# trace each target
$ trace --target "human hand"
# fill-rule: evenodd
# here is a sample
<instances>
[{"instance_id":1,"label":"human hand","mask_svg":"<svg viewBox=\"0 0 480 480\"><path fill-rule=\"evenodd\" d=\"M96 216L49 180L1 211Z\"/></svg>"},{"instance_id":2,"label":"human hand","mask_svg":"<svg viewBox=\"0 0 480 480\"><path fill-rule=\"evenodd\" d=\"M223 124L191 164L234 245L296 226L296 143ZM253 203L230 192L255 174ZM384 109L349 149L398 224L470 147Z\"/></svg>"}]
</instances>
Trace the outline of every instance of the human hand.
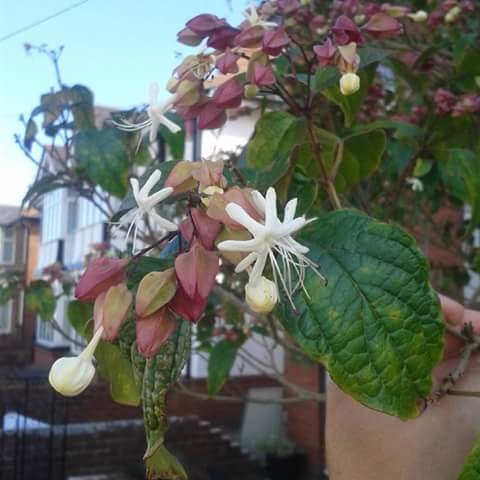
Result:
<instances>
[{"instance_id":1,"label":"human hand","mask_svg":"<svg viewBox=\"0 0 480 480\"><path fill-rule=\"evenodd\" d=\"M368 409L342 392L332 381L327 388L326 451L330 480L456 480L475 439L480 432L480 398L452 396L448 395L427 408L417 419L405 422L396 418ZM465 323L471 323L476 334L480 334L480 312L467 309L451 299L441 296L442 309L446 322L460 331ZM443 360L434 370L434 392L438 389L446 375L454 369L463 346L463 341L447 332ZM471 359L465 374L455 385L455 389L480 391L480 357L476 354Z\"/></svg>"}]
</instances>

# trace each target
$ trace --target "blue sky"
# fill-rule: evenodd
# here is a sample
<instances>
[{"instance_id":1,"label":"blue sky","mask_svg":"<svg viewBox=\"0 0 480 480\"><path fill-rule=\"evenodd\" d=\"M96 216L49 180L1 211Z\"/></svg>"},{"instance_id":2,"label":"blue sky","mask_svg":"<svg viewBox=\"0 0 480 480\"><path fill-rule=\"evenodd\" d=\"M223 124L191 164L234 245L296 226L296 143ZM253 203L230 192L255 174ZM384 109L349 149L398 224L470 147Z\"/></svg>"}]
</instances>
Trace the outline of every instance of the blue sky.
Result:
<instances>
[{"instance_id":1,"label":"blue sky","mask_svg":"<svg viewBox=\"0 0 480 480\"><path fill-rule=\"evenodd\" d=\"M146 101L148 85L155 80L163 87L175 65L179 63L175 52L196 52L175 42L177 33L188 19L199 13L209 12L228 19L234 24L239 23L242 11L247 4L246 0L232 0L229 7L228 0L175 0L89 0L78 7L32 29L0 43L0 204L19 204L36 171L34 166L19 150L13 140L14 133L23 131L18 119L20 114L27 116L39 102L39 96L55 85L54 69L47 57L36 54L25 54L23 43L39 44L46 43L51 47L65 46L61 61L61 69L64 83L70 85L81 83L94 90L96 104L114 107L126 108ZM79 2L71 0L0 0L0 38L14 31Z\"/></svg>"}]
</instances>

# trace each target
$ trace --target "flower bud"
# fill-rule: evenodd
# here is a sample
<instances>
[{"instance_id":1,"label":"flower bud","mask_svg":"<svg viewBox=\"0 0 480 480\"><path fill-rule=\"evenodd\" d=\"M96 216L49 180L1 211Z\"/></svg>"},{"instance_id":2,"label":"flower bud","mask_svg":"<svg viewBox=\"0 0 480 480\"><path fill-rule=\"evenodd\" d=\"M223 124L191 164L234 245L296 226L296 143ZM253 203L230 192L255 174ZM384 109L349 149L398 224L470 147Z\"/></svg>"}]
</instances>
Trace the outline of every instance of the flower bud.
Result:
<instances>
[{"instance_id":1,"label":"flower bud","mask_svg":"<svg viewBox=\"0 0 480 480\"><path fill-rule=\"evenodd\" d=\"M342 75L340 79L339 85L341 93L346 96L350 95L358 91L360 87L360 78L357 74L353 73L347 73Z\"/></svg>"},{"instance_id":2,"label":"flower bud","mask_svg":"<svg viewBox=\"0 0 480 480\"><path fill-rule=\"evenodd\" d=\"M174 268L159 272L151 272L144 276L139 285L136 296L136 302L135 306L136 314L142 317L146 317L151 315L168 303L173 297L176 290L176 286Z\"/></svg>"},{"instance_id":3,"label":"flower bud","mask_svg":"<svg viewBox=\"0 0 480 480\"><path fill-rule=\"evenodd\" d=\"M250 306L251 310L257 313L268 313L272 311L278 301L278 291L275 283L263 276L261 276L254 284L248 283L245 286L245 298L248 305Z\"/></svg>"},{"instance_id":4,"label":"flower bud","mask_svg":"<svg viewBox=\"0 0 480 480\"><path fill-rule=\"evenodd\" d=\"M462 11L460 7L456 5L448 11L444 18L445 23L453 23L457 20L460 15Z\"/></svg>"},{"instance_id":5,"label":"flower bud","mask_svg":"<svg viewBox=\"0 0 480 480\"><path fill-rule=\"evenodd\" d=\"M61 357L55 361L50 370L48 379L52 387L59 393L67 397L76 396L85 390L91 382L95 374L95 368L92 361L94 352L100 340L103 333L103 327L99 327L89 343L80 355L73 357Z\"/></svg>"},{"instance_id":6,"label":"flower bud","mask_svg":"<svg viewBox=\"0 0 480 480\"><path fill-rule=\"evenodd\" d=\"M410 19L417 23L421 23L426 21L428 18L428 13L422 10L419 10L414 13L411 13L407 15Z\"/></svg>"},{"instance_id":7,"label":"flower bud","mask_svg":"<svg viewBox=\"0 0 480 480\"><path fill-rule=\"evenodd\" d=\"M244 95L245 99L250 100L251 100L255 99L258 94L259 88L255 85L251 84L247 84L244 88Z\"/></svg>"}]
</instances>

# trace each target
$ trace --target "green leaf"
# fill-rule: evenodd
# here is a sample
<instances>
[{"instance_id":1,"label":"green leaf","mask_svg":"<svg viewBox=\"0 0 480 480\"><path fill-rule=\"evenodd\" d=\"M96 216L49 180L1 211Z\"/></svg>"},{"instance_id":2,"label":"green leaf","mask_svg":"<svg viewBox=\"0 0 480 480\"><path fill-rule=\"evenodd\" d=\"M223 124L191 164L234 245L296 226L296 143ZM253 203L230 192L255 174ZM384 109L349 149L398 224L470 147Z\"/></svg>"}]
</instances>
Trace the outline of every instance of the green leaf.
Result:
<instances>
[{"instance_id":1,"label":"green leaf","mask_svg":"<svg viewBox=\"0 0 480 480\"><path fill-rule=\"evenodd\" d=\"M75 85L70 88L69 95L71 102L71 108L74 119L75 127L77 131L84 130L95 129L94 99L92 91L83 85Z\"/></svg>"},{"instance_id":2,"label":"green leaf","mask_svg":"<svg viewBox=\"0 0 480 480\"><path fill-rule=\"evenodd\" d=\"M132 289L136 288L145 275L154 271L163 271L173 266L173 262L171 258L158 258L146 256L142 256L129 264L127 272L128 274L128 287Z\"/></svg>"},{"instance_id":3,"label":"green leaf","mask_svg":"<svg viewBox=\"0 0 480 480\"><path fill-rule=\"evenodd\" d=\"M55 295L51 286L49 283L43 280L34 280L28 286L25 295L25 304L28 310L32 313L40 316L41 320L46 321L50 321L55 313L56 303Z\"/></svg>"},{"instance_id":4,"label":"green leaf","mask_svg":"<svg viewBox=\"0 0 480 480\"><path fill-rule=\"evenodd\" d=\"M458 479L459 480L478 480L480 477L480 439L477 440L467 459L462 471Z\"/></svg>"},{"instance_id":5,"label":"green leaf","mask_svg":"<svg viewBox=\"0 0 480 480\"><path fill-rule=\"evenodd\" d=\"M87 175L94 184L98 184L103 190L121 199L127 192L127 186L129 163L128 153L119 137L117 131L111 128L105 128L101 130L94 129L82 131L74 137L74 148L77 168L83 174Z\"/></svg>"},{"instance_id":6,"label":"green leaf","mask_svg":"<svg viewBox=\"0 0 480 480\"><path fill-rule=\"evenodd\" d=\"M255 126L255 133L248 146L247 155L247 167L256 170L256 175L252 186L260 190L265 190L270 186L279 181L288 171L290 164L290 156L294 147L306 142L306 129L303 120L297 118L285 112L268 112L262 116Z\"/></svg>"},{"instance_id":7,"label":"green leaf","mask_svg":"<svg viewBox=\"0 0 480 480\"><path fill-rule=\"evenodd\" d=\"M408 123L386 119L381 119L366 124L356 125L348 131L353 134L380 129L385 130L395 130L395 134L398 138L405 137L424 137L424 130L416 125Z\"/></svg>"},{"instance_id":8,"label":"green leaf","mask_svg":"<svg viewBox=\"0 0 480 480\"><path fill-rule=\"evenodd\" d=\"M363 134L353 135L343 140L343 158L334 183L338 191L344 191L360 182L364 178L377 170L384 152L386 144L386 134L381 130L374 130Z\"/></svg>"},{"instance_id":9,"label":"green leaf","mask_svg":"<svg viewBox=\"0 0 480 480\"><path fill-rule=\"evenodd\" d=\"M93 317L93 302L88 302L76 300L68 302L67 311L67 317L69 322L78 335L85 337L86 335L86 328L88 323Z\"/></svg>"},{"instance_id":10,"label":"green leaf","mask_svg":"<svg viewBox=\"0 0 480 480\"><path fill-rule=\"evenodd\" d=\"M290 182L288 192L288 198L298 198L297 213L299 215L306 214L317 198L319 182L314 178L309 178L298 172L295 171Z\"/></svg>"},{"instance_id":11,"label":"green leaf","mask_svg":"<svg viewBox=\"0 0 480 480\"><path fill-rule=\"evenodd\" d=\"M47 173L42 177L34 182L29 188L22 201L23 206L24 205L29 203L33 203L44 194L54 190L67 187L66 186L65 182L56 175Z\"/></svg>"},{"instance_id":12,"label":"green leaf","mask_svg":"<svg viewBox=\"0 0 480 480\"><path fill-rule=\"evenodd\" d=\"M26 149L30 151L34 140L36 135L38 132L38 128L36 122L31 118L30 118L27 123L24 136L23 143Z\"/></svg>"},{"instance_id":13,"label":"green leaf","mask_svg":"<svg viewBox=\"0 0 480 480\"><path fill-rule=\"evenodd\" d=\"M472 211L469 232L473 228L480 222L480 158L473 151L462 149L450 149L448 161L445 164L439 163L439 166L443 180L451 195L471 206Z\"/></svg>"},{"instance_id":14,"label":"green leaf","mask_svg":"<svg viewBox=\"0 0 480 480\"><path fill-rule=\"evenodd\" d=\"M227 379L236 357L240 344L236 342L231 342L226 340L222 340L213 347L210 353L208 365L208 373L207 382L209 395L215 395L221 388Z\"/></svg>"},{"instance_id":15,"label":"green leaf","mask_svg":"<svg viewBox=\"0 0 480 480\"><path fill-rule=\"evenodd\" d=\"M98 346L95 352L95 357L100 375L110 384L110 391L112 399L117 402L125 405L136 406L140 404L141 390L135 379L133 372L132 365L129 358L121 352L120 348L116 345L108 342L101 341Z\"/></svg>"},{"instance_id":16,"label":"green leaf","mask_svg":"<svg viewBox=\"0 0 480 480\"><path fill-rule=\"evenodd\" d=\"M443 346L443 326L439 300L428 282L427 262L412 237L396 226L379 222L357 211L344 209L332 212L305 228L300 240L311 248L309 257L318 264L328 281L328 286L312 271L307 272L305 286L307 293L300 291L294 301L299 314L294 314L286 301L277 308L277 316L288 332L297 342L305 353L315 360L324 363L335 383L347 393L368 407L406 419L418 416L417 402L429 394L432 386L431 371L441 358Z\"/></svg>"}]
</instances>

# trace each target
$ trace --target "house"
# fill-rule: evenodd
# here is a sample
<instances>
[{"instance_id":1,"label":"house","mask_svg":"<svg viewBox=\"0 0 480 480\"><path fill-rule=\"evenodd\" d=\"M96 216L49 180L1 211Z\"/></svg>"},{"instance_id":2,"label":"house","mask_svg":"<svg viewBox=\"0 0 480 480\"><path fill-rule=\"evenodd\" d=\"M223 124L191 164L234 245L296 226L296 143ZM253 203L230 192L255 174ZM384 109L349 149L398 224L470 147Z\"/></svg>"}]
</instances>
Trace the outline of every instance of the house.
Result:
<instances>
[{"instance_id":1,"label":"house","mask_svg":"<svg viewBox=\"0 0 480 480\"><path fill-rule=\"evenodd\" d=\"M37 261L39 237L39 215L35 209L23 210L17 206L0 205L0 278L3 285L10 284L16 284L8 301L0 306L0 367L23 366L29 362L31 354L31 348L34 331L34 318L25 311L23 286L31 281Z\"/></svg>"}]
</instances>

